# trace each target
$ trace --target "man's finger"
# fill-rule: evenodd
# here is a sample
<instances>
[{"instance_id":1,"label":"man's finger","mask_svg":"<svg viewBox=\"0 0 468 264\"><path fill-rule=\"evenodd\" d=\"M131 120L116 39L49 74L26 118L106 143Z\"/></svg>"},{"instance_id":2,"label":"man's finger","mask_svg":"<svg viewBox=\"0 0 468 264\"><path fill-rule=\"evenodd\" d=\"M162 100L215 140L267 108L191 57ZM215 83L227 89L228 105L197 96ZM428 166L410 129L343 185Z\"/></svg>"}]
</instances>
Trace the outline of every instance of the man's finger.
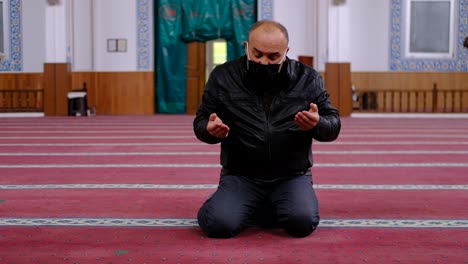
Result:
<instances>
[{"instance_id":1,"label":"man's finger","mask_svg":"<svg viewBox=\"0 0 468 264\"><path fill-rule=\"evenodd\" d=\"M209 118L209 121L215 121L217 117L216 113L212 113Z\"/></svg>"},{"instance_id":2,"label":"man's finger","mask_svg":"<svg viewBox=\"0 0 468 264\"><path fill-rule=\"evenodd\" d=\"M316 104L312 103L311 102L310 107L311 112L318 113L318 108Z\"/></svg>"}]
</instances>

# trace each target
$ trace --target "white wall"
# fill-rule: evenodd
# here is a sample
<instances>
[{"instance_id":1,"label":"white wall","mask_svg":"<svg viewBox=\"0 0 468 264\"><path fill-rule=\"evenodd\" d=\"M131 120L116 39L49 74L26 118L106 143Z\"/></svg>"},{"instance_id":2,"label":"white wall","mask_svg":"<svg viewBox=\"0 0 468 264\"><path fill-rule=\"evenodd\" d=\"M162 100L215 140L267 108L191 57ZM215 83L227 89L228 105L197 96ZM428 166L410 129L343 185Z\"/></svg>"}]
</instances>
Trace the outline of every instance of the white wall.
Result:
<instances>
[{"instance_id":1,"label":"white wall","mask_svg":"<svg viewBox=\"0 0 468 264\"><path fill-rule=\"evenodd\" d=\"M389 48L390 38L389 33L390 11L390 0L346 0L342 5L335 5L333 0L324 1L320 0L273 0L273 19L279 21L287 27L290 34L290 45L291 49L288 56L296 60L298 55L310 55L314 56L315 65L318 70L323 71L327 62L350 62L352 71L389 71Z\"/></svg>"},{"instance_id":2,"label":"white wall","mask_svg":"<svg viewBox=\"0 0 468 264\"><path fill-rule=\"evenodd\" d=\"M73 27L73 38L72 51L73 63L72 65L73 71L127 71L152 70L154 67L153 56L153 44L152 0L147 3L148 12L151 13L145 18L138 18L137 1L133 0L66 0L73 1ZM107 39L127 39L127 52L107 52ZM143 33L145 38L149 41L149 45L141 48L148 51L147 53L139 50L138 43L143 38L138 31L137 22L143 23L149 29ZM140 12L146 13L144 10Z\"/></svg>"},{"instance_id":3,"label":"white wall","mask_svg":"<svg viewBox=\"0 0 468 264\"><path fill-rule=\"evenodd\" d=\"M352 33L349 37L350 48L349 49L349 58L352 63L351 67L352 71L389 71L390 45L390 0L353 0L349 2L351 16L350 17L350 24Z\"/></svg>"},{"instance_id":4,"label":"white wall","mask_svg":"<svg viewBox=\"0 0 468 264\"><path fill-rule=\"evenodd\" d=\"M273 0L273 18L284 24L288 28L290 35L290 48L289 57L295 59L300 55L307 55L314 56L315 64L317 69L323 71L325 62L350 62L352 71L389 71L390 38L389 34L390 10L390 0L346 0L342 6L334 6L331 0ZM135 0L62 0L71 2L72 15L71 38L70 50L73 71L137 71L137 6ZM46 1L32 0L22 0L23 52L23 72L42 72L46 56ZM107 53L107 38L124 38L128 40L127 53ZM151 34L151 56L154 45ZM151 58L151 69L155 68Z\"/></svg>"},{"instance_id":5,"label":"white wall","mask_svg":"<svg viewBox=\"0 0 468 264\"><path fill-rule=\"evenodd\" d=\"M273 16L275 20L283 24L288 30L290 42L289 43L290 50L288 53L288 57L297 60L300 55L312 56L317 57L318 49L318 21L317 10L318 0L296 0L292 1L288 0L273 0Z\"/></svg>"},{"instance_id":6,"label":"white wall","mask_svg":"<svg viewBox=\"0 0 468 264\"><path fill-rule=\"evenodd\" d=\"M46 1L30 0L22 0L22 31L23 67L23 72L43 72L43 66L45 59L46 44L45 33L45 13Z\"/></svg>"},{"instance_id":7,"label":"white wall","mask_svg":"<svg viewBox=\"0 0 468 264\"><path fill-rule=\"evenodd\" d=\"M68 20L69 16L70 1L63 1L58 4L52 5L46 5L45 10L46 19L45 28L46 45L45 58L45 63L62 63L69 62L70 58L68 49L70 45L70 35L69 24L70 24Z\"/></svg>"},{"instance_id":8,"label":"white wall","mask_svg":"<svg viewBox=\"0 0 468 264\"><path fill-rule=\"evenodd\" d=\"M72 0L72 17L70 18L72 22L72 32L71 36L72 42L71 48L72 64L72 71L94 71L93 32L92 0Z\"/></svg>"},{"instance_id":9,"label":"white wall","mask_svg":"<svg viewBox=\"0 0 468 264\"><path fill-rule=\"evenodd\" d=\"M137 71L137 6L135 0L62 0L62 4L67 8L48 7L45 0L22 0L22 26L23 72L43 72L44 62L72 62L72 71ZM122 38L127 39L127 52L115 53L107 52L107 38ZM149 39L152 43L152 33ZM62 43L56 43L60 38ZM154 68L152 59L150 63ZM151 50L150 57L154 54ZM150 28L152 32L152 22Z\"/></svg>"},{"instance_id":10,"label":"white wall","mask_svg":"<svg viewBox=\"0 0 468 264\"><path fill-rule=\"evenodd\" d=\"M94 52L94 71L135 71L137 68L137 45L136 41L137 35L136 30L137 26L136 7L136 0L95 0L93 3L93 12L94 44L93 48ZM113 39L120 38L127 39L127 52L107 52L107 39Z\"/></svg>"},{"instance_id":11,"label":"white wall","mask_svg":"<svg viewBox=\"0 0 468 264\"><path fill-rule=\"evenodd\" d=\"M329 14L329 62L351 62L351 71L388 71L389 67L390 19L390 0L347 0L343 5L330 5Z\"/></svg>"},{"instance_id":12,"label":"white wall","mask_svg":"<svg viewBox=\"0 0 468 264\"><path fill-rule=\"evenodd\" d=\"M320 71L325 71L325 63L328 62L328 49L329 51L328 42L329 29L328 31L329 4L328 1L321 1L319 0L317 8L318 15L317 13L318 25L317 34L316 36L318 40L317 42L318 46L317 52L314 56L314 61L316 68Z\"/></svg>"}]
</instances>

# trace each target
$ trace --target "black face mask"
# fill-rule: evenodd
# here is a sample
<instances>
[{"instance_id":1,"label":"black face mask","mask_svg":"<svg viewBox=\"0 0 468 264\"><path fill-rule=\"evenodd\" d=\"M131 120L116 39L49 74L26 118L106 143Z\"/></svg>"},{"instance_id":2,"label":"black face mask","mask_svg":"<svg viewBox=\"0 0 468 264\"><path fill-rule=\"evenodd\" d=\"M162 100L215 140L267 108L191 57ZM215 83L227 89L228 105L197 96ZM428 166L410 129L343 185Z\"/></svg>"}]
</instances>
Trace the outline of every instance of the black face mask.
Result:
<instances>
[{"instance_id":1,"label":"black face mask","mask_svg":"<svg viewBox=\"0 0 468 264\"><path fill-rule=\"evenodd\" d=\"M248 42L247 45L246 54L247 56L247 70L249 77L253 79L258 82L258 81L262 82L262 81L266 82L277 81L280 76L281 71L286 55L286 50L279 64L263 64L255 62L251 60L248 51Z\"/></svg>"},{"instance_id":2,"label":"black face mask","mask_svg":"<svg viewBox=\"0 0 468 264\"><path fill-rule=\"evenodd\" d=\"M256 94L261 95L265 93L274 93L278 91L284 87L287 80L286 74L286 70L282 68L280 64L272 64L266 65L247 60L248 69L247 70L246 82L249 87L254 90Z\"/></svg>"},{"instance_id":3,"label":"black face mask","mask_svg":"<svg viewBox=\"0 0 468 264\"><path fill-rule=\"evenodd\" d=\"M266 65L262 64L249 60L246 62L248 63L247 67L249 75L259 81L267 81L277 79L280 74L280 68L281 64L270 64Z\"/></svg>"}]
</instances>

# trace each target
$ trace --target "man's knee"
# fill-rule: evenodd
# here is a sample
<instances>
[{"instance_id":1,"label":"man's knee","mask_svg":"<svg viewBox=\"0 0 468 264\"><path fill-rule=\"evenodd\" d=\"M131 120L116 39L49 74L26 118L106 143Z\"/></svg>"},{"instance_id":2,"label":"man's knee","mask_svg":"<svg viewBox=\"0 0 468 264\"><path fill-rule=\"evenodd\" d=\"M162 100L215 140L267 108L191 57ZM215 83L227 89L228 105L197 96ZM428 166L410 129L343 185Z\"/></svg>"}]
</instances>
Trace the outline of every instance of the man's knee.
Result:
<instances>
[{"instance_id":1,"label":"man's knee","mask_svg":"<svg viewBox=\"0 0 468 264\"><path fill-rule=\"evenodd\" d=\"M297 215L292 215L288 217L288 220L284 222L284 228L287 233L291 236L300 238L305 237L311 234L317 227L319 223L319 217L317 216L304 215L296 214Z\"/></svg>"},{"instance_id":2,"label":"man's knee","mask_svg":"<svg viewBox=\"0 0 468 264\"><path fill-rule=\"evenodd\" d=\"M220 216L208 213L207 211L202 208L198 214L198 222L199 226L204 233L209 237L216 238L228 238L233 237L240 233L242 229L240 222L232 218L220 215Z\"/></svg>"}]
</instances>

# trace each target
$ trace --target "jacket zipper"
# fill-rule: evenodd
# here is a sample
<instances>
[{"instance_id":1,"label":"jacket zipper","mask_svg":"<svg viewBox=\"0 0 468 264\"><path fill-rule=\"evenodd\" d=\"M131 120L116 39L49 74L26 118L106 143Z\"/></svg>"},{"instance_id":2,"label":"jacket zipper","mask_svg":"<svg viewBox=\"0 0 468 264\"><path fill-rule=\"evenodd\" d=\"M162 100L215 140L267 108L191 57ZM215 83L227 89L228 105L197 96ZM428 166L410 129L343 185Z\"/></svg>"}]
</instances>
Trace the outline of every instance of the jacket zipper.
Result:
<instances>
[{"instance_id":1,"label":"jacket zipper","mask_svg":"<svg viewBox=\"0 0 468 264\"><path fill-rule=\"evenodd\" d=\"M264 102L263 104L263 99L261 96L259 99L261 103L262 109L264 109L265 121L265 143L267 151L267 155L268 161L271 161L271 136L270 127L271 129L270 122L270 116L272 108L272 106L276 96L274 96L271 101L269 106L268 107L268 112L265 111Z\"/></svg>"}]
</instances>

